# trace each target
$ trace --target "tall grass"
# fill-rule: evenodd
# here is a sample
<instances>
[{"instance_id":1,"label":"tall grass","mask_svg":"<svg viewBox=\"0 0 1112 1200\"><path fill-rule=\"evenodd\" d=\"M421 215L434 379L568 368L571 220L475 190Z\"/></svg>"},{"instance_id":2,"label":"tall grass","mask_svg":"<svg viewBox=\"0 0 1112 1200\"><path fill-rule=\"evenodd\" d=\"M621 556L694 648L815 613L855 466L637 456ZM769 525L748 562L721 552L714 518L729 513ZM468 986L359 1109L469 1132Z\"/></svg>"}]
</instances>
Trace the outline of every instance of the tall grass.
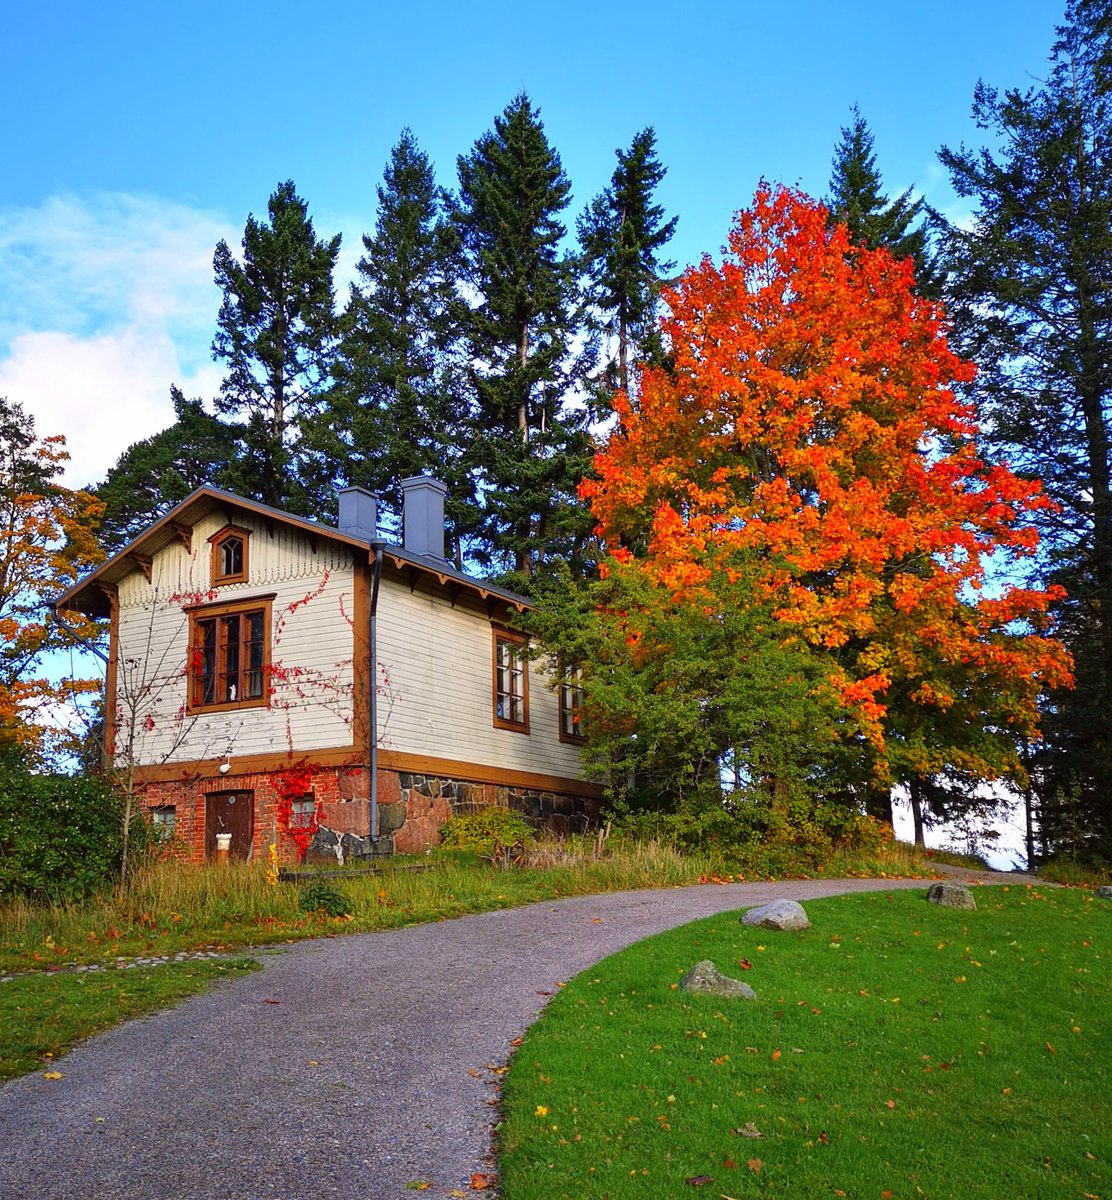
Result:
<instances>
[{"instance_id":1,"label":"tall grass","mask_svg":"<svg viewBox=\"0 0 1112 1200\"><path fill-rule=\"evenodd\" d=\"M891 844L871 853L832 852L825 864L801 870L782 849L771 848L761 861L740 863L681 853L664 842L608 842L588 837L561 841L542 839L514 866L503 870L473 854L439 852L420 859L424 870L412 870L413 863L397 859L377 873L342 875L334 881L344 896L347 915L339 919L302 911L297 883L268 884L264 864L186 866L172 862L153 863L137 871L126 894L108 894L77 903L41 904L13 898L0 907L0 973L114 958L166 954L208 946L236 948L347 931L371 931L578 894L790 875L909 875L924 873L924 862L906 848Z\"/></svg>"}]
</instances>

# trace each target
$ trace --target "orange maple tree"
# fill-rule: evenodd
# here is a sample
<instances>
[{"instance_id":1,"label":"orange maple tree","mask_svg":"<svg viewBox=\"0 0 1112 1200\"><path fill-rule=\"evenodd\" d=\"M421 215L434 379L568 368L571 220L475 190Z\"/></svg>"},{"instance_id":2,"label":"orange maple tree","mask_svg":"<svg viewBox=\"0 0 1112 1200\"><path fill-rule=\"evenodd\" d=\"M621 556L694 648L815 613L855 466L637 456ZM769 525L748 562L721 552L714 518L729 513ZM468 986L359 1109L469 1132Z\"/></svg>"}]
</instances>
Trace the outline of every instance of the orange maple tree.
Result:
<instances>
[{"instance_id":1,"label":"orange maple tree","mask_svg":"<svg viewBox=\"0 0 1112 1200\"><path fill-rule=\"evenodd\" d=\"M55 481L69 458L62 436L37 438L33 419L18 405L0 398L0 747L13 744L39 757L68 740L57 718L57 706L80 695L99 691L99 681L49 677L41 671L43 655L73 642L50 618L47 601L102 558L95 535L103 506L89 492L68 490ZM80 633L96 638L95 628L76 614L70 614L71 625L81 626Z\"/></svg>"},{"instance_id":2,"label":"orange maple tree","mask_svg":"<svg viewBox=\"0 0 1112 1200\"><path fill-rule=\"evenodd\" d=\"M878 783L927 775L951 765L984 779L1019 770L1015 741L1036 735L1039 690L1069 683L1070 659L1048 626L1047 606L1057 593L1016 584L1007 564L1032 556L1038 540L1027 516L1048 503L1040 486L984 459L972 410L954 392L975 370L949 350L942 308L914 294L911 262L851 244L844 229L830 226L825 207L796 191L762 184L751 207L738 214L721 265L706 257L665 294L668 365L644 368L636 394L615 398L619 422L582 488L612 559L642 571L678 604L700 603L710 622L721 612L714 580L739 576L770 602L776 621L810 645L823 662L826 686L846 717L845 735Z\"/></svg>"}]
</instances>

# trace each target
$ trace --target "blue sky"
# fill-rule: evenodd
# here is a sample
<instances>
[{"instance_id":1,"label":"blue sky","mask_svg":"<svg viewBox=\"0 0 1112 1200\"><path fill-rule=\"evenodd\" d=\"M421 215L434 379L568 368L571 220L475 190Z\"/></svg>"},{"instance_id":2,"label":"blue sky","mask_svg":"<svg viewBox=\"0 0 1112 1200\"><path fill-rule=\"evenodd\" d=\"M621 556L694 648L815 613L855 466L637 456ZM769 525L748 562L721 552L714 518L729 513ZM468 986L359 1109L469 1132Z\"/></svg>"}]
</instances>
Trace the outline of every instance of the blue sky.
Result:
<instances>
[{"instance_id":1,"label":"blue sky","mask_svg":"<svg viewBox=\"0 0 1112 1200\"><path fill-rule=\"evenodd\" d=\"M1024 87L1043 71L1061 7L1043 0L769 5L571 2L539 9L502 3L288 3L80 4L58 0L48 5L10 5L5 20L9 54L0 81L4 174L0 189L0 392L36 414L40 432L66 434L74 458L71 483L95 482L130 442L170 422L169 384L211 398L221 377L208 352L219 298L212 281L211 253L220 236L238 246L247 212L262 212L277 182L293 177L320 234L343 233L341 293L374 216L374 189L402 126L410 126L447 186L455 182L455 162L519 90L529 92L571 179L575 198L567 222L608 182L617 148L650 123L669 173L658 196L681 219L672 252L681 265L721 246L733 212L749 201L760 177L825 193L833 147L856 102L875 133L879 165L892 192L914 185L943 210L960 213L935 157L939 144L980 143L968 112L975 81Z\"/></svg>"}]
</instances>

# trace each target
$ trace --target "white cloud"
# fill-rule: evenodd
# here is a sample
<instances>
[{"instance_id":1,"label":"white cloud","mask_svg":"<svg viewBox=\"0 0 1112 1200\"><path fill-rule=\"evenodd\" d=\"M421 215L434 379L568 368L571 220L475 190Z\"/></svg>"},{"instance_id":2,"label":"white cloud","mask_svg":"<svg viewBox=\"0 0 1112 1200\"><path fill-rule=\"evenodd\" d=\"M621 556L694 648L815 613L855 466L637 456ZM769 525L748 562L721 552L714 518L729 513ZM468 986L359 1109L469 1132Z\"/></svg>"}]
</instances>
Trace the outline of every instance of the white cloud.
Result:
<instances>
[{"instance_id":1,"label":"white cloud","mask_svg":"<svg viewBox=\"0 0 1112 1200\"><path fill-rule=\"evenodd\" d=\"M210 347L220 296L212 277L212 251L221 237L236 245L241 234L223 216L157 197L101 194L87 197L53 196L34 207L0 209L0 393L35 415L38 433L65 435L72 458L65 480L72 486L99 481L126 446L167 426L173 419L168 387L177 382L187 395L213 396L222 372L211 360Z\"/></svg>"},{"instance_id":2,"label":"white cloud","mask_svg":"<svg viewBox=\"0 0 1112 1200\"><path fill-rule=\"evenodd\" d=\"M189 375L183 372L179 356L168 333L131 326L109 333L84 338L61 332L24 333L13 340L7 358L0 362L0 394L18 402L34 416L39 436L63 434L71 457L63 481L72 487L99 483L125 448L165 428L175 420L168 392L171 381L179 383L186 395L210 396L219 388L220 372L215 364Z\"/></svg>"}]
</instances>

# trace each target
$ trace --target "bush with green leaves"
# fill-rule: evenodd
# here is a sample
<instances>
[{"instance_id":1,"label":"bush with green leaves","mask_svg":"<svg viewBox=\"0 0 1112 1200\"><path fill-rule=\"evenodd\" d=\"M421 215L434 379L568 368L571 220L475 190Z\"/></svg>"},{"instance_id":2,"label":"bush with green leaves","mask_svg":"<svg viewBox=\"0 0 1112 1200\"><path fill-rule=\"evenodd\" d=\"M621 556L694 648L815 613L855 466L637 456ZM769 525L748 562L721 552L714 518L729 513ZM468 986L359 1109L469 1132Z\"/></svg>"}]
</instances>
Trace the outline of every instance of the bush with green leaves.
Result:
<instances>
[{"instance_id":1,"label":"bush with green leaves","mask_svg":"<svg viewBox=\"0 0 1112 1200\"><path fill-rule=\"evenodd\" d=\"M323 913L330 917L340 917L348 914L351 910L352 906L342 890L323 879L315 879L299 891L299 906L301 910L310 913Z\"/></svg>"},{"instance_id":2,"label":"bush with green leaves","mask_svg":"<svg viewBox=\"0 0 1112 1200\"><path fill-rule=\"evenodd\" d=\"M615 830L619 835L637 840L663 839L685 852L707 854L721 861L742 864L771 861L769 856L796 864L818 866L831 851L840 850L877 854L892 837L891 828L847 804L817 803L801 798L782 803L736 795L720 800L709 796L685 802L669 812L620 810L614 814Z\"/></svg>"},{"instance_id":3,"label":"bush with green leaves","mask_svg":"<svg viewBox=\"0 0 1112 1200\"><path fill-rule=\"evenodd\" d=\"M524 818L509 808L497 806L488 806L475 811L450 818L442 827L442 845L449 849L468 850L488 857L494 853L496 845L506 847L517 845L527 846L535 842L535 833Z\"/></svg>"},{"instance_id":4,"label":"bush with green leaves","mask_svg":"<svg viewBox=\"0 0 1112 1200\"><path fill-rule=\"evenodd\" d=\"M18 894L53 902L79 899L117 880L122 846L123 797L105 779L91 775L36 774L15 754L0 755L0 896Z\"/></svg>"}]
</instances>

